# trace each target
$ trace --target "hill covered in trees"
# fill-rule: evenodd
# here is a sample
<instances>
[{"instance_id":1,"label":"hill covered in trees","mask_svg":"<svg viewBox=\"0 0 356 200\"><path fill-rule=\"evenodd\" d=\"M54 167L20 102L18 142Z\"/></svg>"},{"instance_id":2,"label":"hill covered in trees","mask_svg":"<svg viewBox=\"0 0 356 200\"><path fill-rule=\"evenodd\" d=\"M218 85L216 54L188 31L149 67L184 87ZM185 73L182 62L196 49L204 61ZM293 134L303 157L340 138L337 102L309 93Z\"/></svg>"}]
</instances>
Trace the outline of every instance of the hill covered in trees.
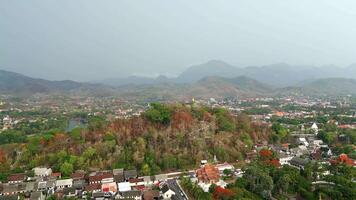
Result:
<instances>
[{"instance_id":1,"label":"hill covered in trees","mask_svg":"<svg viewBox=\"0 0 356 200\"><path fill-rule=\"evenodd\" d=\"M244 153L250 150L254 142L268 140L270 133L269 127L252 123L247 115L234 116L224 109L210 109L205 107L178 105L151 104L151 108L140 116L130 119L118 119L111 122L105 121L97 117L90 117L88 128L76 129L68 133L55 131L23 138L12 143L3 144L0 148L1 173L5 175L13 170L22 171L38 166L49 166L67 176L75 170L80 169L89 170L93 168L109 169L121 167L138 169L142 175L156 174L165 171L181 169L190 169L197 166L202 159L212 159L215 154L219 161L228 161L233 162L244 158Z\"/></svg>"}]
</instances>

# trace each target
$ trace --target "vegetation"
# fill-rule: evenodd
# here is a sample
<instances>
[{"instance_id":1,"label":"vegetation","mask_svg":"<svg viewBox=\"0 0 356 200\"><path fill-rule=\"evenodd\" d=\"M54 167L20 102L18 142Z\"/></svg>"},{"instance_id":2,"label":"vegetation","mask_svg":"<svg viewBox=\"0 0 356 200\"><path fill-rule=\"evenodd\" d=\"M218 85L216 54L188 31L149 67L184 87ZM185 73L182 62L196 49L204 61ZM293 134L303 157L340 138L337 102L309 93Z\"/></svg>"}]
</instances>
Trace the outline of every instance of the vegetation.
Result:
<instances>
[{"instance_id":1,"label":"vegetation","mask_svg":"<svg viewBox=\"0 0 356 200\"><path fill-rule=\"evenodd\" d=\"M77 128L67 133L60 131L52 131L28 137L18 141L5 140L9 143L18 142L18 144L12 144L11 150L5 146L0 147L4 153L2 166L9 166L18 167L24 170L43 165L51 166L54 171L59 171L65 176L78 169L86 170L92 167L99 167L103 169L122 167L129 169L133 168L138 169L142 175L150 175L178 169L190 169L198 165L202 159L213 159L215 154L218 160L232 162L243 159L244 153L251 150L252 144L260 140L267 140L271 130L266 126L252 124L250 120L246 115L232 116L228 111L221 109L211 109L204 107L176 105L165 105L154 103L149 110L139 117L128 119L118 119L110 123L99 117L91 117L88 121L88 126L83 128ZM4 167L7 171L12 169Z\"/></svg>"}]
</instances>

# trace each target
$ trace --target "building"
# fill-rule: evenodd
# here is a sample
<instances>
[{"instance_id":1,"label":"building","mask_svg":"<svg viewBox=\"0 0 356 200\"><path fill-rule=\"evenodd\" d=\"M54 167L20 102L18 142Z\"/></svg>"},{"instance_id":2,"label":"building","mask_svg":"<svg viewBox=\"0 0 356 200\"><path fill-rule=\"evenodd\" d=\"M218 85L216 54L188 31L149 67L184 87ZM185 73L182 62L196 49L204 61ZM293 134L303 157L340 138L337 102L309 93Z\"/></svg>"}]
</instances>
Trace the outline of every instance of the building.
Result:
<instances>
[{"instance_id":1,"label":"building","mask_svg":"<svg viewBox=\"0 0 356 200\"><path fill-rule=\"evenodd\" d=\"M57 180L56 183L56 187L60 189L72 187L73 183L73 179L65 179L61 180Z\"/></svg>"},{"instance_id":2,"label":"building","mask_svg":"<svg viewBox=\"0 0 356 200\"><path fill-rule=\"evenodd\" d=\"M119 183L118 184L118 188L119 192L123 192L130 191L131 190L131 186L129 182L121 182Z\"/></svg>"},{"instance_id":3,"label":"building","mask_svg":"<svg viewBox=\"0 0 356 200\"><path fill-rule=\"evenodd\" d=\"M316 136L318 134L318 130L319 130L317 125L315 124L317 123L313 123L313 126L312 124L311 129L314 133Z\"/></svg>"},{"instance_id":4,"label":"building","mask_svg":"<svg viewBox=\"0 0 356 200\"><path fill-rule=\"evenodd\" d=\"M101 185L101 191L105 193L107 193L116 194L118 190L116 182L112 182L110 183L105 183Z\"/></svg>"},{"instance_id":5,"label":"building","mask_svg":"<svg viewBox=\"0 0 356 200\"><path fill-rule=\"evenodd\" d=\"M225 171L223 170L227 170L234 171L234 166L230 164L225 162L226 163L221 164L217 164L216 167L217 169L218 167L219 172L222 173Z\"/></svg>"},{"instance_id":6,"label":"building","mask_svg":"<svg viewBox=\"0 0 356 200\"><path fill-rule=\"evenodd\" d=\"M25 181L26 177L27 176L23 173L19 173L17 174L13 174L8 177L8 183L20 183L24 181Z\"/></svg>"},{"instance_id":7,"label":"building","mask_svg":"<svg viewBox=\"0 0 356 200\"><path fill-rule=\"evenodd\" d=\"M162 197L165 199L171 199L175 194L175 192L170 188L168 184L163 184L161 188L162 193Z\"/></svg>"},{"instance_id":8,"label":"building","mask_svg":"<svg viewBox=\"0 0 356 200\"><path fill-rule=\"evenodd\" d=\"M113 174L115 182L123 182L125 180L124 175L124 169L120 168L122 169L115 169L113 170Z\"/></svg>"},{"instance_id":9,"label":"building","mask_svg":"<svg viewBox=\"0 0 356 200\"><path fill-rule=\"evenodd\" d=\"M218 182L220 177L219 169L215 167L216 166L209 164L207 164L200 168L201 169L196 170L196 177L197 177L199 182L207 183L212 184L214 184Z\"/></svg>"},{"instance_id":10,"label":"building","mask_svg":"<svg viewBox=\"0 0 356 200\"><path fill-rule=\"evenodd\" d=\"M120 194L116 197L119 199L127 199L138 200L142 200L142 195L141 191L137 190L129 190L131 191L120 192Z\"/></svg>"},{"instance_id":11,"label":"building","mask_svg":"<svg viewBox=\"0 0 356 200\"><path fill-rule=\"evenodd\" d=\"M124 173L124 177L126 181L127 181L132 178L137 178L138 176L138 174L136 170L125 170Z\"/></svg>"},{"instance_id":12,"label":"building","mask_svg":"<svg viewBox=\"0 0 356 200\"><path fill-rule=\"evenodd\" d=\"M34 171L34 175L36 176L43 177L47 177L51 175L52 174L52 170L51 168L47 168L37 167L33 169Z\"/></svg>"},{"instance_id":13,"label":"building","mask_svg":"<svg viewBox=\"0 0 356 200\"><path fill-rule=\"evenodd\" d=\"M291 166L295 167L299 169L304 169L305 167L310 161L309 159L303 159L299 157L293 157L289 162Z\"/></svg>"}]
</instances>

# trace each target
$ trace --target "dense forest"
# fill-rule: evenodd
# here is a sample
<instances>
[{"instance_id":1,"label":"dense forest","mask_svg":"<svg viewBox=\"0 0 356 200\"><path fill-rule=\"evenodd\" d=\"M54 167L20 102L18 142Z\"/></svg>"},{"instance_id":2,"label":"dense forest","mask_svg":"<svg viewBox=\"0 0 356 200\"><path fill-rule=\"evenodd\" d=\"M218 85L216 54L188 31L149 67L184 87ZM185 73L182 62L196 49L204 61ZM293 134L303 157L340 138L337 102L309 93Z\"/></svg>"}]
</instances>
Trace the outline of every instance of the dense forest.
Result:
<instances>
[{"instance_id":1,"label":"dense forest","mask_svg":"<svg viewBox=\"0 0 356 200\"><path fill-rule=\"evenodd\" d=\"M38 166L50 166L56 171L60 171L65 177L77 169L89 170L98 168L107 169L123 167L128 169L133 168L138 169L141 175L147 175L179 169L190 169L197 166L202 159L213 159L214 154L219 161L235 162L244 158L245 152L250 151L254 143L268 140L271 132L269 126L252 123L247 115L234 116L226 110L219 108L214 109L193 105L184 105L180 104L168 105L153 103L150 109L138 117L127 119L119 119L109 122L99 117L89 117L87 128L77 128L69 132L63 132L56 130L25 137L15 137L6 138L16 143L2 144L0 151L1 173L5 179L6 174L16 171L23 171Z\"/></svg>"}]
</instances>

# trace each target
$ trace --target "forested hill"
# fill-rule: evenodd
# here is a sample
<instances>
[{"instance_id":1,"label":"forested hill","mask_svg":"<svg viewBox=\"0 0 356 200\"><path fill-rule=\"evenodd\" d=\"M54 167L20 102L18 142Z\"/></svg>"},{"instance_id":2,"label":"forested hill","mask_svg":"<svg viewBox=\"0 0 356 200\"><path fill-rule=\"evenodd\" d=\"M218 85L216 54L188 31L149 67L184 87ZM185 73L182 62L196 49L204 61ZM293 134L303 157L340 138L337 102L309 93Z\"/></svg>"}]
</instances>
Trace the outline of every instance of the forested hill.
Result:
<instances>
[{"instance_id":1,"label":"forested hill","mask_svg":"<svg viewBox=\"0 0 356 200\"><path fill-rule=\"evenodd\" d=\"M268 140L270 133L270 127L252 123L247 115L232 116L228 111L221 109L212 109L196 106L152 104L150 109L138 117L131 119L118 119L112 122L107 122L95 117L89 119L89 124L87 128L75 129L69 133L55 132L25 138L18 143L8 144L0 146L2 165L2 169L18 168L23 170L32 168L36 166L50 166L56 171L62 172L63 176L67 176L73 171L79 169L88 170L93 167L107 169L121 167L138 169L141 175L155 174L166 171L196 167L202 159L211 159L216 155L219 161L233 161L244 159L245 152L249 152L255 142ZM15 156L14 152L23 152Z\"/></svg>"}]
</instances>

